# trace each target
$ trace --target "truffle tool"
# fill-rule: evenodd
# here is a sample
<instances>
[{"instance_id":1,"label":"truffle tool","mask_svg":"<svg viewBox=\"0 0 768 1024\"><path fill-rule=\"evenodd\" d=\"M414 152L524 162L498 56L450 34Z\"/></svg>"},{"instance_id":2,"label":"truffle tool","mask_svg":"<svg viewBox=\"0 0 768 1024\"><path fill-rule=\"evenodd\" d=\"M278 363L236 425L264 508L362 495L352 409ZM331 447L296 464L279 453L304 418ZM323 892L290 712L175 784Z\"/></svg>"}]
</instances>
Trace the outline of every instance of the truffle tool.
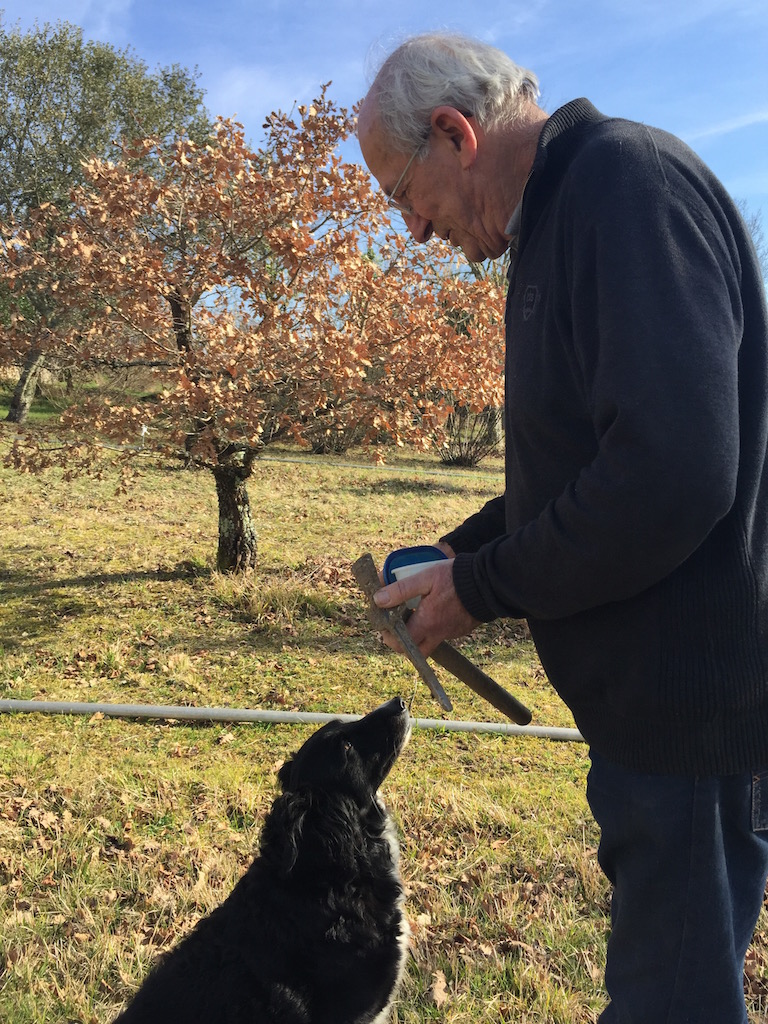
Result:
<instances>
[{"instance_id":1,"label":"truffle tool","mask_svg":"<svg viewBox=\"0 0 768 1024\"><path fill-rule=\"evenodd\" d=\"M452 711L452 705L434 671L413 641L405 624L403 605L393 609L382 609L374 603L373 596L382 586L371 554L364 554L351 565L353 575L368 599L369 618L375 628L393 633L400 641L407 655L433 695L444 710ZM450 644L444 641L431 653L430 657L516 724L528 725L532 718L530 710Z\"/></svg>"}]
</instances>

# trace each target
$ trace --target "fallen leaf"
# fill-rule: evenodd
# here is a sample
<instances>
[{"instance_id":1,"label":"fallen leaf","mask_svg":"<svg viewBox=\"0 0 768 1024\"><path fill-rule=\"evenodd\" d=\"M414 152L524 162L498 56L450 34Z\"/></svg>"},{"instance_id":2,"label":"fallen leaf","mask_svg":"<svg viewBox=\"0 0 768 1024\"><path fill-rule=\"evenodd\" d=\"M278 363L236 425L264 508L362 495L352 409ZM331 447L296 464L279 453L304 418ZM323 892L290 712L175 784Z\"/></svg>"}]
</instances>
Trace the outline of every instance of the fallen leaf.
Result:
<instances>
[{"instance_id":1,"label":"fallen leaf","mask_svg":"<svg viewBox=\"0 0 768 1024\"><path fill-rule=\"evenodd\" d=\"M442 1008L448 999L447 982L443 971L439 970L433 973L433 983L430 992L431 998L438 1010Z\"/></svg>"}]
</instances>

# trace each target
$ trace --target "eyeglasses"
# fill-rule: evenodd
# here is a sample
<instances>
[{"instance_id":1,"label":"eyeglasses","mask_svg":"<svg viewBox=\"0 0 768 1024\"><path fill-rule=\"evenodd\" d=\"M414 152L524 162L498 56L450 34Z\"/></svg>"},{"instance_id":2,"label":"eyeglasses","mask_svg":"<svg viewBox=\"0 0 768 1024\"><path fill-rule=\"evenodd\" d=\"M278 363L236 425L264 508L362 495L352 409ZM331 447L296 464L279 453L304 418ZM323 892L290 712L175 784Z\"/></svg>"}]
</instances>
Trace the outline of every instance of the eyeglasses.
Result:
<instances>
[{"instance_id":1,"label":"eyeglasses","mask_svg":"<svg viewBox=\"0 0 768 1024\"><path fill-rule=\"evenodd\" d=\"M409 159L405 167L396 184L389 195L387 201L389 207L407 215L412 215L413 210L410 204L405 203L397 199L396 196L411 165L418 154L419 150L415 150Z\"/></svg>"}]
</instances>

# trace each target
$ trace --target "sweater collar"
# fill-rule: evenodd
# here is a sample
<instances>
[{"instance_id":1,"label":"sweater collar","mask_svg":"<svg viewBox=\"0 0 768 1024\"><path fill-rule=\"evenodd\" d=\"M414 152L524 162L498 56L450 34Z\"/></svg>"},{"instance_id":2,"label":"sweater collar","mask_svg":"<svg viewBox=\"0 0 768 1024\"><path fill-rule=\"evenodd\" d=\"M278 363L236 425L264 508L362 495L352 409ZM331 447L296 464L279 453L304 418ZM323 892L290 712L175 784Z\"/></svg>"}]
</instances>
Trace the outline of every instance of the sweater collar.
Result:
<instances>
[{"instance_id":1,"label":"sweater collar","mask_svg":"<svg viewBox=\"0 0 768 1024\"><path fill-rule=\"evenodd\" d=\"M558 140L573 128L580 128L588 126L603 118L599 111L585 97L570 102L557 110L546 121L540 135L534 160L528 180L544 168L550 149L558 149ZM513 241L520 232L522 199L513 212L504 234L513 236Z\"/></svg>"},{"instance_id":2,"label":"sweater collar","mask_svg":"<svg viewBox=\"0 0 768 1024\"><path fill-rule=\"evenodd\" d=\"M579 138L590 130L598 123L606 119L588 99L580 98L566 104L554 112L545 123L539 138L538 146L531 173L531 178L542 176L547 180L553 173L557 176L563 162L572 151Z\"/></svg>"},{"instance_id":3,"label":"sweater collar","mask_svg":"<svg viewBox=\"0 0 768 1024\"><path fill-rule=\"evenodd\" d=\"M597 123L607 119L587 98L578 98L557 109L546 121L540 135L536 153L522 201L514 212L507 229L507 233L514 236L510 247L513 257L519 248L520 239L537 219L542 206L546 203L559 178L563 175L580 137L590 131Z\"/></svg>"},{"instance_id":4,"label":"sweater collar","mask_svg":"<svg viewBox=\"0 0 768 1024\"><path fill-rule=\"evenodd\" d=\"M510 263L507 276L512 279L520 244L520 237L523 230L523 209L526 205L525 221L530 225L538 215L538 208L542 198L549 194L548 183L553 183L563 173L568 154L572 149L575 139L581 134L605 118L587 98L578 98L557 109L546 121L540 135L535 157L522 199L513 212L505 232L510 238L509 249ZM526 204L525 199L530 186L536 195ZM533 204L535 212L529 210Z\"/></svg>"},{"instance_id":5,"label":"sweater collar","mask_svg":"<svg viewBox=\"0 0 768 1024\"><path fill-rule=\"evenodd\" d=\"M546 122L540 135L537 156L551 144L571 129L588 127L598 121L604 120L604 117L587 98L579 98L568 103L556 110Z\"/></svg>"}]
</instances>

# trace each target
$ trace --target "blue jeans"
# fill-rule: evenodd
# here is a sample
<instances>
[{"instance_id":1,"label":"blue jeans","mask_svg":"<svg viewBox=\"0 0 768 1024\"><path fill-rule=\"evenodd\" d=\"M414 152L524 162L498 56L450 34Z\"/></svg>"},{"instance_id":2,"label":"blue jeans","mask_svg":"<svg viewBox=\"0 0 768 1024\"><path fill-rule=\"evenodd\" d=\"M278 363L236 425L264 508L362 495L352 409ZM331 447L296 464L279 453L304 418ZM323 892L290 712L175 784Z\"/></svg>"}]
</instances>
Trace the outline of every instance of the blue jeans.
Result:
<instances>
[{"instance_id":1,"label":"blue jeans","mask_svg":"<svg viewBox=\"0 0 768 1024\"><path fill-rule=\"evenodd\" d=\"M601 832L598 861L613 886L611 912L612 928L607 951L606 986L611 1002L599 1018L600 1024L747 1024L743 980L744 961L762 903L768 871L768 770L727 777L695 778L632 774L608 762L593 752L586 795Z\"/></svg>"}]
</instances>

